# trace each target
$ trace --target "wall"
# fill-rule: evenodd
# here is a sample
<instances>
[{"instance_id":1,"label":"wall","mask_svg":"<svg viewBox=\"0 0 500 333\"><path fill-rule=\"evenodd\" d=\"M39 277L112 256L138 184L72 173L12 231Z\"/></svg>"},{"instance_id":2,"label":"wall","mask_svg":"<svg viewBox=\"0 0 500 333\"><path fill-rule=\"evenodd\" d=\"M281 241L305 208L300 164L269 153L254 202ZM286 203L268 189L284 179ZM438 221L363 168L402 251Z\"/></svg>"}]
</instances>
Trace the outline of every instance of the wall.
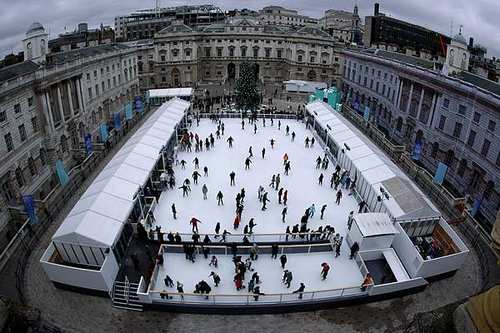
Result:
<instances>
[{"instance_id":1,"label":"wall","mask_svg":"<svg viewBox=\"0 0 500 333\"><path fill-rule=\"evenodd\" d=\"M395 223L394 226L400 232L395 237L393 241L392 246L411 277L417 277L423 261L423 259L415 248L413 244L399 223Z\"/></svg>"}]
</instances>

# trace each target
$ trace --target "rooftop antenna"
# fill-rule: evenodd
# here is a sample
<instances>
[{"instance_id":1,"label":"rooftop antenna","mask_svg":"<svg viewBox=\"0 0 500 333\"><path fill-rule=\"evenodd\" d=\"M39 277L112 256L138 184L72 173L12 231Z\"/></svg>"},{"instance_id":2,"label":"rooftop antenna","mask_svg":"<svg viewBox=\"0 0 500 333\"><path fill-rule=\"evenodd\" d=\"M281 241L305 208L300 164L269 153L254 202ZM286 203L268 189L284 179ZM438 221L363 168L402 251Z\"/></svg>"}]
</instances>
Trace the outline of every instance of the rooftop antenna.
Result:
<instances>
[{"instance_id":1,"label":"rooftop antenna","mask_svg":"<svg viewBox=\"0 0 500 333\"><path fill-rule=\"evenodd\" d=\"M463 25L460 25L459 30L459 34L462 35Z\"/></svg>"},{"instance_id":2,"label":"rooftop antenna","mask_svg":"<svg viewBox=\"0 0 500 333\"><path fill-rule=\"evenodd\" d=\"M160 15L160 0L155 0L155 13L156 17L159 17Z\"/></svg>"}]
</instances>

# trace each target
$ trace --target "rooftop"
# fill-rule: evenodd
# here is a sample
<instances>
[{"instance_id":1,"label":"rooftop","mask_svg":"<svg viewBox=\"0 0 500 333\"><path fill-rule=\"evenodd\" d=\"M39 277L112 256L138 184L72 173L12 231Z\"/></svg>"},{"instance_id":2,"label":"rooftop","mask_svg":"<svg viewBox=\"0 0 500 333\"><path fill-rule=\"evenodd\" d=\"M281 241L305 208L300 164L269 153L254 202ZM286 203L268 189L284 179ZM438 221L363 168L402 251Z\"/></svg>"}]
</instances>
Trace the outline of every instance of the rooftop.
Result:
<instances>
[{"instance_id":1,"label":"rooftop","mask_svg":"<svg viewBox=\"0 0 500 333\"><path fill-rule=\"evenodd\" d=\"M38 69L39 65L31 61L26 61L21 63L5 67L0 69L0 82L4 82L20 76L22 76L34 72Z\"/></svg>"},{"instance_id":2,"label":"rooftop","mask_svg":"<svg viewBox=\"0 0 500 333\"><path fill-rule=\"evenodd\" d=\"M72 61L81 58L89 57L116 51L130 49L130 47L122 44L106 44L104 45L99 45L99 46L83 48L65 52L50 54L51 62L59 64Z\"/></svg>"},{"instance_id":3,"label":"rooftop","mask_svg":"<svg viewBox=\"0 0 500 333\"><path fill-rule=\"evenodd\" d=\"M500 96L500 84L469 72L463 72L457 75L457 77L461 80L479 87L490 92L499 96Z\"/></svg>"}]
</instances>

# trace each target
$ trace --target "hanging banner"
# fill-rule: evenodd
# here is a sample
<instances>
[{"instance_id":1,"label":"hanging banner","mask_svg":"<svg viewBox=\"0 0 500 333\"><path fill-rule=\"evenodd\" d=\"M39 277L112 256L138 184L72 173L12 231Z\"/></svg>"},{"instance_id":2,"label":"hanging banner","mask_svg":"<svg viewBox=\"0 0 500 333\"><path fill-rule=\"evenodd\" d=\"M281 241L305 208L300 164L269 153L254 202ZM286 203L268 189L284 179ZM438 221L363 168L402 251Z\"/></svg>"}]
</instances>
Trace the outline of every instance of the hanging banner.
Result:
<instances>
[{"instance_id":1,"label":"hanging banner","mask_svg":"<svg viewBox=\"0 0 500 333\"><path fill-rule=\"evenodd\" d=\"M36 211L34 205L34 197L31 195L24 195L22 198L26 212L30 220L31 225L32 224L36 224L38 223L38 219L36 213Z\"/></svg>"},{"instance_id":2,"label":"hanging banner","mask_svg":"<svg viewBox=\"0 0 500 333\"><path fill-rule=\"evenodd\" d=\"M62 186L66 185L69 181L69 177L66 171L62 160L57 160L56 163L56 173L58 176L60 183Z\"/></svg>"},{"instance_id":3,"label":"hanging banner","mask_svg":"<svg viewBox=\"0 0 500 333\"><path fill-rule=\"evenodd\" d=\"M439 162L435 175L433 181L436 183L441 185L443 183L448 167L447 165L441 162Z\"/></svg>"},{"instance_id":4,"label":"hanging banner","mask_svg":"<svg viewBox=\"0 0 500 333\"><path fill-rule=\"evenodd\" d=\"M142 100L140 96L136 96L134 100L134 105L136 112L141 113L144 111L144 108Z\"/></svg>"},{"instance_id":5,"label":"hanging banner","mask_svg":"<svg viewBox=\"0 0 500 333\"><path fill-rule=\"evenodd\" d=\"M471 215L475 217L481 207L482 199L478 198L476 198L474 202L471 211Z\"/></svg>"},{"instance_id":6,"label":"hanging banner","mask_svg":"<svg viewBox=\"0 0 500 333\"><path fill-rule=\"evenodd\" d=\"M420 160L422 152L423 144L422 142L416 142L414 148L412 155L412 159L415 160Z\"/></svg>"},{"instance_id":7,"label":"hanging banner","mask_svg":"<svg viewBox=\"0 0 500 333\"><path fill-rule=\"evenodd\" d=\"M370 114L370 108L367 106L365 106L364 113L363 118L364 116L365 121L367 121L368 123Z\"/></svg>"},{"instance_id":8,"label":"hanging banner","mask_svg":"<svg viewBox=\"0 0 500 333\"><path fill-rule=\"evenodd\" d=\"M131 103L127 103L124 108L125 112L125 117L127 120L131 120L133 117L133 111Z\"/></svg>"},{"instance_id":9,"label":"hanging banner","mask_svg":"<svg viewBox=\"0 0 500 333\"><path fill-rule=\"evenodd\" d=\"M101 142L106 142L108 138L109 134L108 133L108 128L106 123L102 123L100 126L100 130Z\"/></svg>"},{"instance_id":10,"label":"hanging banner","mask_svg":"<svg viewBox=\"0 0 500 333\"><path fill-rule=\"evenodd\" d=\"M90 133L87 133L84 138L85 145L87 154L89 155L93 152L92 137Z\"/></svg>"},{"instance_id":11,"label":"hanging banner","mask_svg":"<svg viewBox=\"0 0 500 333\"><path fill-rule=\"evenodd\" d=\"M121 117L119 112L116 112L114 115L114 128L118 130L121 129Z\"/></svg>"}]
</instances>

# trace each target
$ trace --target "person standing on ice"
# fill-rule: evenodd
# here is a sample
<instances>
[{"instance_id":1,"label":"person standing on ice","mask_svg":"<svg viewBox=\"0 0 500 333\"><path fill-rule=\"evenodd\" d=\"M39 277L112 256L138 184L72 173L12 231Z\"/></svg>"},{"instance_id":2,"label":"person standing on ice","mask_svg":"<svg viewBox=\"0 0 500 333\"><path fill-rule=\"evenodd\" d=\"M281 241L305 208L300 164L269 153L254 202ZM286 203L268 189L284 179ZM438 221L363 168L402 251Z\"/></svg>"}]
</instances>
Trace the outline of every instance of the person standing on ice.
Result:
<instances>
[{"instance_id":1,"label":"person standing on ice","mask_svg":"<svg viewBox=\"0 0 500 333\"><path fill-rule=\"evenodd\" d=\"M241 218L239 214L236 214L234 221L233 226L235 230L238 229L239 225L241 221Z\"/></svg>"},{"instance_id":2,"label":"person standing on ice","mask_svg":"<svg viewBox=\"0 0 500 333\"><path fill-rule=\"evenodd\" d=\"M248 283L248 291L249 293L253 293L255 285L255 283L253 279L251 279Z\"/></svg>"},{"instance_id":3,"label":"person standing on ice","mask_svg":"<svg viewBox=\"0 0 500 333\"><path fill-rule=\"evenodd\" d=\"M288 196L288 190L285 190L283 196L283 203L286 207L287 204Z\"/></svg>"},{"instance_id":4,"label":"person standing on ice","mask_svg":"<svg viewBox=\"0 0 500 333\"><path fill-rule=\"evenodd\" d=\"M191 221L190 219L190 223L192 226L192 230L193 234L194 232L199 233L198 227L198 223L202 223L201 221L194 217L192 217Z\"/></svg>"},{"instance_id":5,"label":"person standing on ice","mask_svg":"<svg viewBox=\"0 0 500 333\"><path fill-rule=\"evenodd\" d=\"M293 279L293 275L291 271L288 271L285 278L285 283L288 289L289 288L290 288L291 283Z\"/></svg>"},{"instance_id":6,"label":"person standing on ice","mask_svg":"<svg viewBox=\"0 0 500 333\"><path fill-rule=\"evenodd\" d=\"M254 124L254 134L256 134L257 130L257 126L255 122Z\"/></svg>"},{"instance_id":7,"label":"person standing on ice","mask_svg":"<svg viewBox=\"0 0 500 333\"><path fill-rule=\"evenodd\" d=\"M266 151L264 147L261 152L262 158L263 160L265 157L265 155Z\"/></svg>"},{"instance_id":8,"label":"person standing on ice","mask_svg":"<svg viewBox=\"0 0 500 333\"><path fill-rule=\"evenodd\" d=\"M184 170L187 163L183 158L180 162L182 170L183 168Z\"/></svg>"},{"instance_id":9,"label":"person standing on ice","mask_svg":"<svg viewBox=\"0 0 500 333\"><path fill-rule=\"evenodd\" d=\"M285 219L287 214L287 207L285 206L282 211L281 213L282 217L282 222L285 223Z\"/></svg>"},{"instance_id":10,"label":"person standing on ice","mask_svg":"<svg viewBox=\"0 0 500 333\"><path fill-rule=\"evenodd\" d=\"M292 142L294 142L296 134L294 133L296 132L292 132L291 139Z\"/></svg>"},{"instance_id":11,"label":"person standing on ice","mask_svg":"<svg viewBox=\"0 0 500 333\"><path fill-rule=\"evenodd\" d=\"M320 273L322 280L325 280L327 276L330 269L330 267L327 262L323 262L321 265L322 269Z\"/></svg>"},{"instance_id":12,"label":"person standing on ice","mask_svg":"<svg viewBox=\"0 0 500 333\"><path fill-rule=\"evenodd\" d=\"M176 280L177 286L176 285L177 289L177 293L181 294L180 296L182 301L184 299L183 292L184 294L183 284L181 282L177 281Z\"/></svg>"},{"instance_id":13,"label":"person standing on ice","mask_svg":"<svg viewBox=\"0 0 500 333\"><path fill-rule=\"evenodd\" d=\"M198 183L198 177L202 175L196 170L195 170L192 175L193 181L193 183L197 185Z\"/></svg>"},{"instance_id":14,"label":"person standing on ice","mask_svg":"<svg viewBox=\"0 0 500 333\"><path fill-rule=\"evenodd\" d=\"M283 157L283 165L285 166L287 163L289 159L289 157L287 153L285 153Z\"/></svg>"},{"instance_id":15,"label":"person standing on ice","mask_svg":"<svg viewBox=\"0 0 500 333\"><path fill-rule=\"evenodd\" d=\"M280 261L282 269L284 269L287 262L287 256L284 254L283 253L280 257Z\"/></svg>"},{"instance_id":16,"label":"person standing on ice","mask_svg":"<svg viewBox=\"0 0 500 333\"><path fill-rule=\"evenodd\" d=\"M273 174L271 181L269 185L269 187L275 188L274 187L275 185L276 175Z\"/></svg>"},{"instance_id":17,"label":"person standing on ice","mask_svg":"<svg viewBox=\"0 0 500 333\"><path fill-rule=\"evenodd\" d=\"M243 187L240 192L241 203L244 203L245 195L246 195L245 190Z\"/></svg>"},{"instance_id":18,"label":"person standing on ice","mask_svg":"<svg viewBox=\"0 0 500 333\"><path fill-rule=\"evenodd\" d=\"M253 157L253 153L252 146L250 146L249 149L249 156L250 158Z\"/></svg>"},{"instance_id":19,"label":"person standing on ice","mask_svg":"<svg viewBox=\"0 0 500 333\"><path fill-rule=\"evenodd\" d=\"M244 130L245 124L244 118L243 120L242 118L241 125L242 130Z\"/></svg>"},{"instance_id":20,"label":"person standing on ice","mask_svg":"<svg viewBox=\"0 0 500 333\"><path fill-rule=\"evenodd\" d=\"M233 146L233 142L234 140L231 135L227 140L228 144L229 144L229 148L232 148Z\"/></svg>"},{"instance_id":21,"label":"person standing on ice","mask_svg":"<svg viewBox=\"0 0 500 333\"><path fill-rule=\"evenodd\" d=\"M290 135L289 134L290 129L288 125L286 127L286 136Z\"/></svg>"},{"instance_id":22,"label":"person standing on ice","mask_svg":"<svg viewBox=\"0 0 500 333\"><path fill-rule=\"evenodd\" d=\"M262 199L263 207L262 205L262 210L264 211L266 210L266 206L267 202L271 201L268 198L268 192L265 192L263 195Z\"/></svg>"},{"instance_id":23,"label":"person standing on ice","mask_svg":"<svg viewBox=\"0 0 500 333\"><path fill-rule=\"evenodd\" d=\"M202 188L203 198L205 200L207 200L208 188L205 183Z\"/></svg>"},{"instance_id":24,"label":"person standing on ice","mask_svg":"<svg viewBox=\"0 0 500 333\"><path fill-rule=\"evenodd\" d=\"M281 126L281 122L282 121L278 120L278 130L280 130Z\"/></svg>"},{"instance_id":25,"label":"person standing on ice","mask_svg":"<svg viewBox=\"0 0 500 333\"><path fill-rule=\"evenodd\" d=\"M262 197L264 190L263 186L261 184L258 189L258 198L261 203L262 201Z\"/></svg>"},{"instance_id":26,"label":"person standing on ice","mask_svg":"<svg viewBox=\"0 0 500 333\"><path fill-rule=\"evenodd\" d=\"M218 206L223 205L223 195L221 191L220 190L217 194L216 199L217 197Z\"/></svg>"},{"instance_id":27,"label":"person standing on ice","mask_svg":"<svg viewBox=\"0 0 500 333\"><path fill-rule=\"evenodd\" d=\"M300 283L300 287L296 290L292 292L295 294L296 293L300 294L298 296L298 299L302 299L303 297L303 293L305 289L305 287L304 283Z\"/></svg>"},{"instance_id":28,"label":"person standing on ice","mask_svg":"<svg viewBox=\"0 0 500 333\"><path fill-rule=\"evenodd\" d=\"M310 141L309 137L306 137L305 142L304 140L305 146L305 148L309 148L309 141Z\"/></svg>"},{"instance_id":29,"label":"person standing on ice","mask_svg":"<svg viewBox=\"0 0 500 333\"><path fill-rule=\"evenodd\" d=\"M250 168L250 164L252 164L252 162L250 158L251 157L247 157L245 161L245 170L251 169Z\"/></svg>"},{"instance_id":30,"label":"person standing on ice","mask_svg":"<svg viewBox=\"0 0 500 333\"><path fill-rule=\"evenodd\" d=\"M276 139L272 139L271 138L270 143L272 150L274 148L275 140Z\"/></svg>"},{"instance_id":31,"label":"person standing on ice","mask_svg":"<svg viewBox=\"0 0 500 333\"><path fill-rule=\"evenodd\" d=\"M198 157L195 157L193 161L195 169L199 169L199 161Z\"/></svg>"},{"instance_id":32,"label":"person standing on ice","mask_svg":"<svg viewBox=\"0 0 500 333\"><path fill-rule=\"evenodd\" d=\"M314 147L315 139L316 138L312 137L310 147L313 148Z\"/></svg>"},{"instance_id":33,"label":"person standing on ice","mask_svg":"<svg viewBox=\"0 0 500 333\"><path fill-rule=\"evenodd\" d=\"M327 206L328 205L324 204L321 209L320 214L321 212L320 219L323 220L325 209L326 211Z\"/></svg>"},{"instance_id":34,"label":"person standing on ice","mask_svg":"<svg viewBox=\"0 0 500 333\"><path fill-rule=\"evenodd\" d=\"M208 177L208 172L209 170L207 166L205 166L203 170L204 170L204 176L207 177Z\"/></svg>"},{"instance_id":35,"label":"person standing on ice","mask_svg":"<svg viewBox=\"0 0 500 333\"><path fill-rule=\"evenodd\" d=\"M336 201L337 205L340 205L341 200L342 196L342 191L340 188L337 192L336 197Z\"/></svg>"},{"instance_id":36,"label":"person standing on ice","mask_svg":"<svg viewBox=\"0 0 500 333\"><path fill-rule=\"evenodd\" d=\"M277 257L278 252L279 248L277 244L273 244L272 246L271 257L272 259L276 259Z\"/></svg>"},{"instance_id":37,"label":"person standing on ice","mask_svg":"<svg viewBox=\"0 0 500 333\"><path fill-rule=\"evenodd\" d=\"M251 249L250 250L250 259L253 260L257 260L258 258L258 254L259 252L257 243L254 242Z\"/></svg>"},{"instance_id":38,"label":"person standing on ice","mask_svg":"<svg viewBox=\"0 0 500 333\"><path fill-rule=\"evenodd\" d=\"M323 185L323 181L324 177L323 173L321 173L318 179L318 183L321 187Z\"/></svg>"},{"instance_id":39,"label":"person standing on ice","mask_svg":"<svg viewBox=\"0 0 500 333\"><path fill-rule=\"evenodd\" d=\"M212 277L216 288L217 287L218 287L221 280L220 276L216 273L213 271L212 270L209 276L210 277Z\"/></svg>"},{"instance_id":40,"label":"person standing on ice","mask_svg":"<svg viewBox=\"0 0 500 333\"><path fill-rule=\"evenodd\" d=\"M213 267L218 268L218 261L216 256L214 255L213 255L209 264L209 268L211 266L215 266Z\"/></svg>"},{"instance_id":41,"label":"person standing on ice","mask_svg":"<svg viewBox=\"0 0 500 333\"><path fill-rule=\"evenodd\" d=\"M183 190L183 197L184 197L188 196L190 188L188 185L185 184L180 187L178 188L181 189Z\"/></svg>"},{"instance_id":42,"label":"person standing on ice","mask_svg":"<svg viewBox=\"0 0 500 333\"><path fill-rule=\"evenodd\" d=\"M277 192L280 184L280 174L277 174L275 181L275 189Z\"/></svg>"},{"instance_id":43,"label":"person standing on ice","mask_svg":"<svg viewBox=\"0 0 500 333\"><path fill-rule=\"evenodd\" d=\"M318 158L316 160L316 169L320 169L322 161L321 157L319 155Z\"/></svg>"},{"instance_id":44,"label":"person standing on ice","mask_svg":"<svg viewBox=\"0 0 500 333\"><path fill-rule=\"evenodd\" d=\"M174 202L171 207L172 212L174 220L175 220L177 216L177 212L176 207Z\"/></svg>"},{"instance_id":45,"label":"person standing on ice","mask_svg":"<svg viewBox=\"0 0 500 333\"><path fill-rule=\"evenodd\" d=\"M221 133L223 137L224 135L225 126L223 122L221 124Z\"/></svg>"},{"instance_id":46,"label":"person standing on ice","mask_svg":"<svg viewBox=\"0 0 500 333\"><path fill-rule=\"evenodd\" d=\"M308 209L308 213L309 213L308 217L311 218L314 216L316 210L314 202Z\"/></svg>"},{"instance_id":47,"label":"person standing on ice","mask_svg":"<svg viewBox=\"0 0 500 333\"><path fill-rule=\"evenodd\" d=\"M253 232L253 228L257 225L254 221L254 218L251 218L249 222L249 233L252 234Z\"/></svg>"},{"instance_id":48,"label":"person standing on ice","mask_svg":"<svg viewBox=\"0 0 500 333\"><path fill-rule=\"evenodd\" d=\"M278 192L278 203L281 204L282 202L282 195L284 190L285 189L281 188L280 189Z\"/></svg>"},{"instance_id":49,"label":"person standing on ice","mask_svg":"<svg viewBox=\"0 0 500 333\"><path fill-rule=\"evenodd\" d=\"M354 218L353 215L354 215L354 211L351 211L348 216L347 224L348 230L351 230L352 223Z\"/></svg>"},{"instance_id":50,"label":"person standing on ice","mask_svg":"<svg viewBox=\"0 0 500 333\"><path fill-rule=\"evenodd\" d=\"M230 178L230 186L234 186L235 184L235 172L233 171L229 174Z\"/></svg>"},{"instance_id":51,"label":"person standing on ice","mask_svg":"<svg viewBox=\"0 0 500 333\"><path fill-rule=\"evenodd\" d=\"M217 222L215 228L215 238L219 238L218 237L220 230L220 222Z\"/></svg>"}]
</instances>

